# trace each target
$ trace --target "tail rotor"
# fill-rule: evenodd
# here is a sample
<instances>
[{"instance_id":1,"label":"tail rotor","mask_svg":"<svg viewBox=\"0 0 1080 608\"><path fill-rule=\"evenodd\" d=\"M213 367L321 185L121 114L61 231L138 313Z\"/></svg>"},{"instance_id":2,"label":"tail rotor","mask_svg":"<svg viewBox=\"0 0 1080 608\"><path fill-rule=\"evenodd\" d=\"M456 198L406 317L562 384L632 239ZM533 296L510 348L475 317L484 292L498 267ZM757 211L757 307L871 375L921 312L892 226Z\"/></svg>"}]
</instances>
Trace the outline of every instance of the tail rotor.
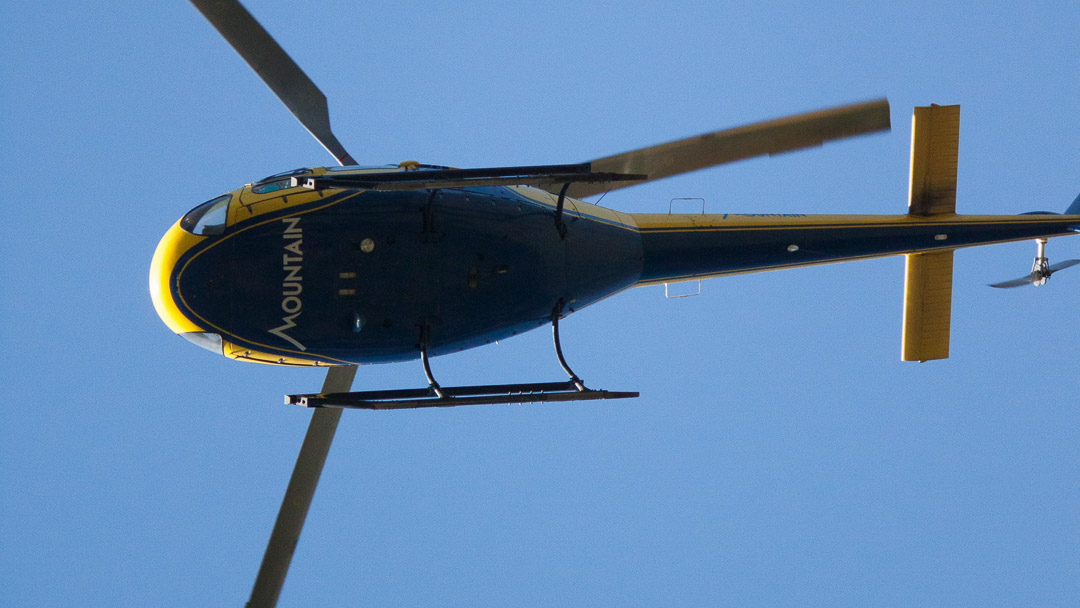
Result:
<instances>
[{"instance_id":1,"label":"tail rotor","mask_svg":"<svg viewBox=\"0 0 1080 608\"><path fill-rule=\"evenodd\" d=\"M1028 276L989 285L995 288L1014 288L1030 284L1037 286L1044 285L1051 275L1060 270L1080 264L1080 259L1070 259L1050 265L1045 253L1046 238L1036 239L1037 247L1037 253L1033 263L1032 269Z\"/></svg>"}]
</instances>

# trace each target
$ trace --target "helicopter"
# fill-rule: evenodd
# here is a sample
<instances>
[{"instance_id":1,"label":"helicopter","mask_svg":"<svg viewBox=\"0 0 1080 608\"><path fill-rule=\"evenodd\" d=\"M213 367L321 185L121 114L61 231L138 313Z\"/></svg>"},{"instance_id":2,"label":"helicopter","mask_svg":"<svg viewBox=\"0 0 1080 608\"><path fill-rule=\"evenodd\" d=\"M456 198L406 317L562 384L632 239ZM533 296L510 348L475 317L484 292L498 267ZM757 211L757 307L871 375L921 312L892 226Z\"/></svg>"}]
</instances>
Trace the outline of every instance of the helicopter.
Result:
<instances>
[{"instance_id":1,"label":"helicopter","mask_svg":"<svg viewBox=\"0 0 1080 608\"><path fill-rule=\"evenodd\" d=\"M280 590L342 409L388 409L483 404L630 398L637 393L590 389L568 366L560 346L559 321L565 316L628 288L896 255L907 257L902 360L924 361L948 357L953 251L957 248L1032 239L1039 245L1031 275L996 286L1038 285L1076 260L1051 265L1045 254L1046 239L1075 233L1080 225L1080 197L1062 214L1044 212L1003 216L962 216L954 213L959 106L928 106L914 109L909 213L898 215L712 214L630 214L604 208L583 199L621 188L765 154L777 154L890 129L889 102L875 100L733 128L575 164L462 169L410 161L377 167L359 166L331 131L326 97L238 1L191 0L341 166L304 168L281 172L195 206L168 230L153 255L149 286L156 311L169 328L195 344L231 359L272 365L328 367L328 375L320 393L289 395L285 401L315 409L249 604L272 606ZM432 375L428 358L484 345L550 324L556 353L568 381L460 387L442 387ZM427 388L349 393L357 365L421 360Z\"/></svg>"}]
</instances>

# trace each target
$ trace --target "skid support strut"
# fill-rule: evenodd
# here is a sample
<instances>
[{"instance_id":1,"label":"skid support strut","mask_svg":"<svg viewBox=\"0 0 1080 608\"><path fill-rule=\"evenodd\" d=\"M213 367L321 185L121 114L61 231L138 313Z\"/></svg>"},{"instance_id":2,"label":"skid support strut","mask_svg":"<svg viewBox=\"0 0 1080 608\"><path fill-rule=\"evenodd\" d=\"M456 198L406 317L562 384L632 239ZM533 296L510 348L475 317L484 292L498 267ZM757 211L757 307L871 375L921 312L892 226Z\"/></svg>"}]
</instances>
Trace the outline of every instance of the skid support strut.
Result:
<instances>
[{"instance_id":1,"label":"skid support strut","mask_svg":"<svg viewBox=\"0 0 1080 608\"><path fill-rule=\"evenodd\" d=\"M555 221L556 227L561 239L565 240L567 233L567 227L562 218L566 194L571 184L570 182L566 182L562 187L558 196L555 217Z\"/></svg>"},{"instance_id":2,"label":"skid support strut","mask_svg":"<svg viewBox=\"0 0 1080 608\"><path fill-rule=\"evenodd\" d=\"M429 391L442 400L446 397L439 384L434 378L430 366L428 352L428 345L430 334L430 326L424 325L421 331L421 339L420 343L421 357L422 364L425 376L429 383Z\"/></svg>"},{"instance_id":3,"label":"skid support strut","mask_svg":"<svg viewBox=\"0 0 1080 608\"><path fill-rule=\"evenodd\" d=\"M571 382L578 390L583 392L588 390L579 377L575 374L566 361L562 351L559 330L559 321L565 303L560 299L553 310L552 319L552 329L554 346L557 358L560 365L564 371L569 377Z\"/></svg>"},{"instance_id":4,"label":"skid support strut","mask_svg":"<svg viewBox=\"0 0 1080 608\"><path fill-rule=\"evenodd\" d=\"M379 410L461 406L465 405L552 402L631 398L640 396L638 392L620 392L589 389L568 365L562 352L559 331L559 321L565 304L561 299L552 311L552 328L554 345L559 364L569 377L569 381L559 382L443 387L434 379L429 361L430 327L422 327L419 347L424 372L429 384L428 388L322 394L287 395L284 402L307 407L323 407Z\"/></svg>"}]
</instances>

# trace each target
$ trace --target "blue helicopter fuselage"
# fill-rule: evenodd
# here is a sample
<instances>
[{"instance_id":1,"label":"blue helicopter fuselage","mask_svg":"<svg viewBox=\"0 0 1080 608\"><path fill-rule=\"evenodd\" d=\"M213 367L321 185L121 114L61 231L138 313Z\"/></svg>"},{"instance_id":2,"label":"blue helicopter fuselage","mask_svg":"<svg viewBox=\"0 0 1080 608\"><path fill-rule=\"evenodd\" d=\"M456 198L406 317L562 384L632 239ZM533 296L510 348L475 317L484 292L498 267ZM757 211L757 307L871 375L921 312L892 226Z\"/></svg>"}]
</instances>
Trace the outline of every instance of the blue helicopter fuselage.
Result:
<instances>
[{"instance_id":1,"label":"blue helicopter fuselage","mask_svg":"<svg viewBox=\"0 0 1080 608\"><path fill-rule=\"evenodd\" d=\"M192 240L178 223L164 241L188 241L160 269L170 274L155 301L159 308L176 308L169 314L197 324L197 333L220 334L226 355L272 363L380 363L418 358L422 331L432 356L483 345L550 323L557 305L567 314L634 284L640 276L642 260L641 240L635 227L620 214L588 215L568 206L564 217L571 235L563 239L554 221L551 207L506 186L426 191L338 191L228 223L220 232ZM233 195L242 201L244 190Z\"/></svg>"},{"instance_id":2,"label":"blue helicopter fuselage","mask_svg":"<svg viewBox=\"0 0 1080 608\"><path fill-rule=\"evenodd\" d=\"M275 176L199 205L173 226L159 244L151 266L150 287L156 310L169 327L191 341L231 358L269 364L320 365L382 363L420 358L421 342L430 355L446 354L490 343L543 325L629 287L902 254L951 250L961 247L1070 234L1080 225L1079 216L1044 213L1002 216L939 215L669 214L625 214L567 197L560 217L555 194L534 188L500 186L403 190L305 189L293 178ZM334 170L315 168L302 175L325 175Z\"/></svg>"}]
</instances>

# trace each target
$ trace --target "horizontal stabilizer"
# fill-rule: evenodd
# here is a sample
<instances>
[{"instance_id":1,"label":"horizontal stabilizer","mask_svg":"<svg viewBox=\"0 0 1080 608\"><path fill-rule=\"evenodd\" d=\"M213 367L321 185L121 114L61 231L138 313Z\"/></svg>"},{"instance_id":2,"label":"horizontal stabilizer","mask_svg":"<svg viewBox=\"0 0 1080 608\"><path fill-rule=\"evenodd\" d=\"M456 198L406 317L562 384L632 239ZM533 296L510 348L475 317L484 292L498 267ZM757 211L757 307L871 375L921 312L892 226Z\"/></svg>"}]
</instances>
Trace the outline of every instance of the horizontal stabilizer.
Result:
<instances>
[{"instance_id":1,"label":"horizontal stabilizer","mask_svg":"<svg viewBox=\"0 0 1080 608\"><path fill-rule=\"evenodd\" d=\"M951 315L951 296L953 265L953 250L906 255L905 293L902 348L902 361L923 361L948 358Z\"/></svg>"},{"instance_id":2,"label":"horizontal stabilizer","mask_svg":"<svg viewBox=\"0 0 1080 608\"><path fill-rule=\"evenodd\" d=\"M927 107L915 107L912 122L909 201L909 214L923 216L955 213L960 105L944 106L931 105Z\"/></svg>"}]
</instances>

